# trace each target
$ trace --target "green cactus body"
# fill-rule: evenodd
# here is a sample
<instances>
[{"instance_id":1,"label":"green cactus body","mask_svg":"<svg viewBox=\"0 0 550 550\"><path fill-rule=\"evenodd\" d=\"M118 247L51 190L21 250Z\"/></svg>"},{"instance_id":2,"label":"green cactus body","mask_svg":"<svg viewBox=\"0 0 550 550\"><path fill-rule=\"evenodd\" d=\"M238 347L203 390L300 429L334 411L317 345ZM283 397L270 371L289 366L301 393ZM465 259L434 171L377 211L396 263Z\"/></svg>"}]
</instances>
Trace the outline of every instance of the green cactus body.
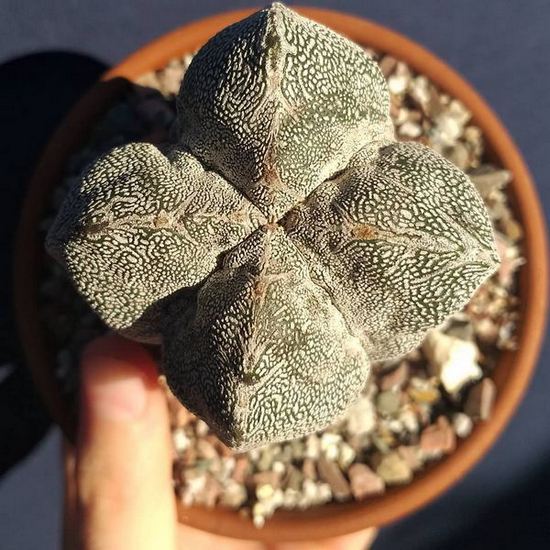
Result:
<instances>
[{"instance_id":1,"label":"green cactus body","mask_svg":"<svg viewBox=\"0 0 550 550\"><path fill-rule=\"evenodd\" d=\"M76 286L109 327L137 340L163 343L162 371L179 400L207 421L223 441L239 450L298 436L323 428L340 416L357 397L368 377L371 361L401 355L419 343L426 331L459 309L498 264L491 226L484 206L468 177L439 155L423 145L394 142L386 83L375 62L354 43L276 3L221 31L197 53L184 78L178 99L178 134L176 142L161 149L149 144L131 144L115 149L96 161L69 193L47 238L47 249L67 268Z\"/></svg>"}]
</instances>

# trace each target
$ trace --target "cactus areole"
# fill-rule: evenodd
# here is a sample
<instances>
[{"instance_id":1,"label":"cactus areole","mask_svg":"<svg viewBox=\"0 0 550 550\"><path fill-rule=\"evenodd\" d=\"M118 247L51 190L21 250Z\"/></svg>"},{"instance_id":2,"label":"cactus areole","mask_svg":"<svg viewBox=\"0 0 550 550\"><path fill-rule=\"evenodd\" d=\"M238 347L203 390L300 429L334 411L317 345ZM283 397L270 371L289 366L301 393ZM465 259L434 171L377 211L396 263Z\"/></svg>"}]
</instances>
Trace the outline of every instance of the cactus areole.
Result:
<instances>
[{"instance_id":1,"label":"cactus areole","mask_svg":"<svg viewBox=\"0 0 550 550\"><path fill-rule=\"evenodd\" d=\"M177 138L162 147L139 142L117 147L93 163L70 191L47 237L47 249L67 270L79 291L108 326L133 339L162 345L162 370L171 389L186 407L204 419L225 443L240 450L297 437L324 428L344 413L366 384L372 361L400 356L419 343L427 331L464 306L478 286L497 269L498 259L487 211L468 177L437 153L420 144L395 142L386 83L376 63L357 44L277 3L221 31L199 50L186 72L177 100Z\"/></svg>"}]
</instances>

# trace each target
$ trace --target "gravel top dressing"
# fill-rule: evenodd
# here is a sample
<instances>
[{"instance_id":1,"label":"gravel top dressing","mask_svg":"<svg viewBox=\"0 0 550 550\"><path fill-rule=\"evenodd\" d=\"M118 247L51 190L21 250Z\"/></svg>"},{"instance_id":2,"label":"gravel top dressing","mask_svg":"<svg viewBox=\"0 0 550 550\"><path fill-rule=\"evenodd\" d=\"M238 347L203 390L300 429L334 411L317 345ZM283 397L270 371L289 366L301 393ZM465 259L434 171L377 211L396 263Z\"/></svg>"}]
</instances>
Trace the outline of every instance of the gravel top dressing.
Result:
<instances>
[{"instance_id":1,"label":"gravel top dressing","mask_svg":"<svg viewBox=\"0 0 550 550\"><path fill-rule=\"evenodd\" d=\"M250 515L257 528L278 508L302 509L333 501L360 500L384 493L386 487L413 482L416 473L454 450L458 439L469 437L474 424L490 417L497 390L490 376L502 350L515 348L514 332L518 321L517 272L524 261L521 254L522 229L509 206L506 190L512 175L487 161L482 131L470 122L470 114L461 103L438 90L424 75L418 75L398 60L370 52L379 63L391 93L391 113L398 139L418 141L432 147L469 174L490 211L502 264L498 272L481 287L464 310L427 335L422 346L396 361L375 364L374 373L359 399L342 419L327 429L307 437L238 454L226 447L210 432L207 424L187 411L166 389L170 411L174 450L174 488L184 505L226 506ZM143 75L135 87L98 122L86 146L70 160L64 180L54 192L48 217L44 218L41 228L45 235L68 187L87 164L112 147L133 141L163 142L169 137L175 117L175 96L192 56L173 60L163 70ZM41 313L45 329L57 352L57 375L71 401L77 400L78 362L82 346L106 329L72 287L61 267L47 258L41 288Z\"/></svg>"}]
</instances>

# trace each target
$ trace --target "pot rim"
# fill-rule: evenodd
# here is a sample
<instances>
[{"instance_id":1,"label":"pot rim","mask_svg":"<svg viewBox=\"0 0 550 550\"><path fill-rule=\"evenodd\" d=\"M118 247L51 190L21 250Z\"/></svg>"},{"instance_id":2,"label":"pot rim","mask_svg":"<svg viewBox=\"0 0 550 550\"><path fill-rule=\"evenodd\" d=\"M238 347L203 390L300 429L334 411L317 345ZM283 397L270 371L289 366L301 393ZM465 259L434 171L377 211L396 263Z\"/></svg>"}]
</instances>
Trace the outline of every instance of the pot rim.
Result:
<instances>
[{"instance_id":1,"label":"pot rim","mask_svg":"<svg viewBox=\"0 0 550 550\"><path fill-rule=\"evenodd\" d=\"M368 20L329 9L292 7L303 15L323 23L362 45L391 55L427 77L452 97L460 100L472 112L472 120L482 131L489 149L512 174L511 197L524 229L523 249L527 262L520 272L521 321L517 350L502 352L493 377L498 389L493 415L488 421L477 424L469 437L458 444L455 452L418 474L409 485L391 488L383 495L363 501L326 505L304 511L277 511L262 529L256 529L250 520L233 511L221 508L185 507L178 501L178 515L181 522L209 532L231 537L272 542L311 540L332 537L391 522L422 507L458 481L481 459L503 430L525 394L535 368L544 333L548 299L548 252L544 219L531 176L516 146L498 118L476 91L456 72L440 59L412 40ZM15 315L25 357L40 393L51 415L70 439L74 439L76 421L54 377L54 357L42 331L38 309L38 288L44 253L37 229L50 191L61 177L67 157L79 148L93 123L129 85L126 79L131 80L148 71L161 68L172 58L194 51L210 37L224 27L249 15L253 9L226 12L185 25L145 45L106 73L74 106L50 139L31 179L23 207L16 240L14 264Z\"/></svg>"}]
</instances>

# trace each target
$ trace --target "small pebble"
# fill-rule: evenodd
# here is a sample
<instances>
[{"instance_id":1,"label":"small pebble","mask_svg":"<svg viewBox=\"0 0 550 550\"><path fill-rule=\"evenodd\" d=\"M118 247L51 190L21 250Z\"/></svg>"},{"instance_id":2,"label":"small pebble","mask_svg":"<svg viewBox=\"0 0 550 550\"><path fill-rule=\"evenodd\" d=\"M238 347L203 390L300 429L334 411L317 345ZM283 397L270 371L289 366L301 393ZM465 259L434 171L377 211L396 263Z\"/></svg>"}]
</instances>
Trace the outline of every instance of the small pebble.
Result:
<instances>
[{"instance_id":1,"label":"small pebble","mask_svg":"<svg viewBox=\"0 0 550 550\"><path fill-rule=\"evenodd\" d=\"M267 512L266 505L262 502L259 501L253 504L252 510L253 522L255 527L259 529L263 527L265 523Z\"/></svg>"},{"instance_id":2,"label":"small pebble","mask_svg":"<svg viewBox=\"0 0 550 550\"><path fill-rule=\"evenodd\" d=\"M447 148L444 152L445 157L462 170L466 170L469 166L470 162L470 153L466 145L459 141L458 140L453 147Z\"/></svg>"},{"instance_id":3,"label":"small pebble","mask_svg":"<svg viewBox=\"0 0 550 550\"><path fill-rule=\"evenodd\" d=\"M315 461L311 458L305 458L303 462L302 469L303 474L305 478L313 481L317 479L317 470Z\"/></svg>"},{"instance_id":4,"label":"small pebble","mask_svg":"<svg viewBox=\"0 0 550 550\"><path fill-rule=\"evenodd\" d=\"M191 441L185 432L184 428L178 428L172 431L172 437L175 450L179 454L183 453L190 445Z\"/></svg>"},{"instance_id":5,"label":"small pebble","mask_svg":"<svg viewBox=\"0 0 550 550\"><path fill-rule=\"evenodd\" d=\"M354 461L356 457L356 453L352 446L345 442L341 444L338 457L338 463L340 467L343 471L346 471L350 464Z\"/></svg>"},{"instance_id":6,"label":"small pebble","mask_svg":"<svg viewBox=\"0 0 550 550\"><path fill-rule=\"evenodd\" d=\"M427 78L423 76L417 76L412 81L409 92L410 96L422 109L426 114L430 114L430 105L432 102L433 96L433 92Z\"/></svg>"},{"instance_id":7,"label":"small pebble","mask_svg":"<svg viewBox=\"0 0 550 550\"><path fill-rule=\"evenodd\" d=\"M394 434L400 435L404 430L404 426L400 419L393 418L387 418L381 420L381 424L387 427L388 430Z\"/></svg>"},{"instance_id":8,"label":"small pebble","mask_svg":"<svg viewBox=\"0 0 550 550\"><path fill-rule=\"evenodd\" d=\"M473 428L473 422L471 418L467 414L460 412L453 414L452 420L453 428L457 436L463 439L469 436Z\"/></svg>"},{"instance_id":9,"label":"small pebble","mask_svg":"<svg viewBox=\"0 0 550 550\"><path fill-rule=\"evenodd\" d=\"M364 434L359 434L351 435L347 437L347 441L351 447L352 447L356 454L358 454L371 447L372 443L371 436L368 434L362 433Z\"/></svg>"},{"instance_id":10,"label":"small pebble","mask_svg":"<svg viewBox=\"0 0 550 550\"><path fill-rule=\"evenodd\" d=\"M422 128L418 124L409 120L404 122L401 126L398 127L398 134L403 137L412 138L416 138L420 136L422 132Z\"/></svg>"},{"instance_id":11,"label":"small pebble","mask_svg":"<svg viewBox=\"0 0 550 550\"><path fill-rule=\"evenodd\" d=\"M328 432L324 432L321 437L321 449L324 455L327 459L332 461L337 459L339 455L339 449L342 438L341 435Z\"/></svg>"},{"instance_id":12,"label":"small pebble","mask_svg":"<svg viewBox=\"0 0 550 550\"><path fill-rule=\"evenodd\" d=\"M183 76L184 68L179 64L176 66L167 66L164 70L159 72L158 80L160 84L162 93L176 95L178 94Z\"/></svg>"},{"instance_id":13,"label":"small pebble","mask_svg":"<svg viewBox=\"0 0 550 550\"><path fill-rule=\"evenodd\" d=\"M260 457L256 464L258 470L263 471L269 470L271 468L274 458L274 452L272 446L269 445L260 450Z\"/></svg>"},{"instance_id":14,"label":"small pebble","mask_svg":"<svg viewBox=\"0 0 550 550\"><path fill-rule=\"evenodd\" d=\"M410 482L412 478L412 470L407 462L400 456L398 452L391 452L381 456L375 472L389 485L396 485Z\"/></svg>"},{"instance_id":15,"label":"small pebble","mask_svg":"<svg viewBox=\"0 0 550 550\"><path fill-rule=\"evenodd\" d=\"M492 319L487 317L488 318L482 318L475 322L474 326L475 332L480 341L487 344L494 342L498 336L499 329Z\"/></svg>"},{"instance_id":16,"label":"small pebble","mask_svg":"<svg viewBox=\"0 0 550 550\"><path fill-rule=\"evenodd\" d=\"M366 464L356 463L351 465L348 471L350 482L351 491L355 499L361 500L369 496L381 494L385 491L385 484L383 479L369 468Z\"/></svg>"},{"instance_id":17,"label":"small pebble","mask_svg":"<svg viewBox=\"0 0 550 550\"><path fill-rule=\"evenodd\" d=\"M218 499L222 491L222 487L219 481L211 475L207 475L206 480L204 486L201 491L196 494L195 502L198 504L203 505L209 508L213 508L215 506Z\"/></svg>"},{"instance_id":18,"label":"small pebble","mask_svg":"<svg viewBox=\"0 0 550 550\"><path fill-rule=\"evenodd\" d=\"M220 496L220 503L221 505L236 509L243 505L246 501L248 497L246 489L243 485L232 480L229 480L226 485Z\"/></svg>"},{"instance_id":19,"label":"small pebble","mask_svg":"<svg viewBox=\"0 0 550 550\"><path fill-rule=\"evenodd\" d=\"M320 500L319 485L310 479L305 479L303 485L302 495L299 501L299 507L304 509L317 504Z\"/></svg>"},{"instance_id":20,"label":"small pebble","mask_svg":"<svg viewBox=\"0 0 550 550\"><path fill-rule=\"evenodd\" d=\"M519 267L525 263L524 259L520 257L518 248L510 243L510 239L497 232L496 237L497 249L499 253L500 263L498 274L498 279L502 287L509 288Z\"/></svg>"},{"instance_id":21,"label":"small pebble","mask_svg":"<svg viewBox=\"0 0 550 550\"><path fill-rule=\"evenodd\" d=\"M218 453L214 446L213 446L211 442L206 439L202 438L203 439L198 439L196 445L199 456L206 459L218 459L219 457Z\"/></svg>"},{"instance_id":22,"label":"small pebble","mask_svg":"<svg viewBox=\"0 0 550 550\"><path fill-rule=\"evenodd\" d=\"M195 424L195 431L198 437L203 437L207 435L209 431L209 427L208 426L202 419L198 419Z\"/></svg>"},{"instance_id":23,"label":"small pebble","mask_svg":"<svg viewBox=\"0 0 550 550\"><path fill-rule=\"evenodd\" d=\"M434 120L435 124L431 131L431 135L433 146L437 149L441 151L448 147L452 147L460 137L463 129L459 122L446 110L438 115Z\"/></svg>"},{"instance_id":24,"label":"small pebble","mask_svg":"<svg viewBox=\"0 0 550 550\"><path fill-rule=\"evenodd\" d=\"M429 457L435 457L452 452L456 446L456 440L455 433L448 420L445 416L440 416L435 424L430 425L422 431L420 439L420 447L423 453Z\"/></svg>"},{"instance_id":25,"label":"small pebble","mask_svg":"<svg viewBox=\"0 0 550 550\"><path fill-rule=\"evenodd\" d=\"M501 190L511 181L511 175L509 171L501 169L494 169L493 167L485 165L479 168L474 172L470 172L469 176L472 181L483 198L487 198L496 190Z\"/></svg>"},{"instance_id":26,"label":"small pebble","mask_svg":"<svg viewBox=\"0 0 550 550\"><path fill-rule=\"evenodd\" d=\"M496 394L496 387L493 381L489 378L484 378L482 381L474 386L469 390L464 409L465 413L470 417L482 420L486 420L490 418L492 411Z\"/></svg>"},{"instance_id":27,"label":"small pebble","mask_svg":"<svg viewBox=\"0 0 550 550\"><path fill-rule=\"evenodd\" d=\"M266 500L272 497L274 493L275 489L274 488L271 484L261 484L256 487L256 492L255 490L256 497L260 500Z\"/></svg>"},{"instance_id":28,"label":"small pebble","mask_svg":"<svg viewBox=\"0 0 550 550\"><path fill-rule=\"evenodd\" d=\"M285 471L284 478L282 484L285 488L289 488L298 491L300 490L303 482L304 476L301 470L292 464L288 464Z\"/></svg>"},{"instance_id":29,"label":"small pebble","mask_svg":"<svg viewBox=\"0 0 550 550\"><path fill-rule=\"evenodd\" d=\"M310 434L306 440L304 456L313 459L317 459L320 454L321 448L321 443L319 439L316 434Z\"/></svg>"},{"instance_id":30,"label":"small pebble","mask_svg":"<svg viewBox=\"0 0 550 550\"><path fill-rule=\"evenodd\" d=\"M225 484L232 474L234 470L236 460L234 456L228 456L230 457L225 457L220 461L221 465L220 474L220 478Z\"/></svg>"},{"instance_id":31,"label":"small pebble","mask_svg":"<svg viewBox=\"0 0 550 550\"><path fill-rule=\"evenodd\" d=\"M376 448L380 453L385 454L389 453L390 449L390 444L385 438L381 437L378 433L374 433L371 437L372 438L372 442Z\"/></svg>"},{"instance_id":32,"label":"small pebble","mask_svg":"<svg viewBox=\"0 0 550 550\"><path fill-rule=\"evenodd\" d=\"M297 490L293 489L289 487L284 492L283 498L283 502L282 506L285 508L290 509L296 508L301 497L301 493Z\"/></svg>"},{"instance_id":33,"label":"small pebble","mask_svg":"<svg viewBox=\"0 0 550 550\"><path fill-rule=\"evenodd\" d=\"M412 433L417 433L419 430L419 422L418 417L414 410L410 407L402 409L399 416L399 420L407 432Z\"/></svg>"},{"instance_id":34,"label":"small pebble","mask_svg":"<svg viewBox=\"0 0 550 550\"><path fill-rule=\"evenodd\" d=\"M454 99L450 103L447 112L461 127L464 127L471 118L471 114L461 101Z\"/></svg>"},{"instance_id":35,"label":"small pebble","mask_svg":"<svg viewBox=\"0 0 550 550\"><path fill-rule=\"evenodd\" d=\"M305 448L303 440L291 440L290 445L284 446L290 449L291 455L293 459L298 460L303 458L305 452ZM286 448L285 450L284 447L282 452L286 452ZM318 451L319 447L317 447L317 455Z\"/></svg>"},{"instance_id":36,"label":"small pebble","mask_svg":"<svg viewBox=\"0 0 550 550\"><path fill-rule=\"evenodd\" d=\"M393 72L397 64L397 60L389 55L385 55L381 60L379 65L382 72L386 78Z\"/></svg>"},{"instance_id":37,"label":"small pebble","mask_svg":"<svg viewBox=\"0 0 550 550\"><path fill-rule=\"evenodd\" d=\"M397 62L393 74L390 75L387 80L388 87L391 93L395 95L400 95L404 94L408 87L411 80L411 74L409 68L405 64L401 62Z\"/></svg>"},{"instance_id":38,"label":"small pebble","mask_svg":"<svg viewBox=\"0 0 550 550\"><path fill-rule=\"evenodd\" d=\"M346 427L347 431L350 435L365 434L371 433L376 424L376 413L372 401L364 396L361 396L348 410Z\"/></svg>"},{"instance_id":39,"label":"small pebble","mask_svg":"<svg viewBox=\"0 0 550 550\"><path fill-rule=\"evenodd\" d=\"M321 479L328 483L336 500L346 500L350 495L350 489L349 485L337 463L334 462L327 459L323 456L320 456L318 463L318 468Z\"/></svg>"},{"instance_id":40,"label":"small pebble","mask_svg":"<svg viewBox=\"0 0 550 550\"><path fill-rule=\"evenodd\" d=\"M470 321L467 317L463 318L456 318L456 316L450 320L444 332L448 336L469 342L473 341L473 334L474 330L472 325Z\"/></svg>"},{"instance_id":41,"label":"small pebble","mask_svg":"<svg viewBox=\"0 0 550 550\"><path fill-rule=\"evenodd\" d=\"M333 495L331 487L328 483L322 483L318 485L318 489L317 504L323 504L330 501Z\"/></svg>"},{"instance_id":42,"label":"small pebble","mask_svg":"<svg viewBox=\"0 0 550 550\"><path fill-rule=\"evenodd\" d=\"M391 93L397 95L403 94L407 90L408 81L405 76L395 75L391 75L388 80L388 87Z\"/></svg>"},{"instance_id":43,"label":"small pebble","mask_svg":"<svg viewBox=\"0 0 550 550\"><path fill-rule=\"evenodd\" d=\"M469 125L464 129L463 138L470 153L470 168L477 169L480 165L484 149L484 142L482 133L479 127Z\"/></svg>"},{"instance_id":44,"label":"small pebble","mask_svg":"<svg viewBox=\"0 0 550 550\"><path fill-rule=\"evenodd\" d=\"M422 404L432 404L440 400L441 395L438 389L433 382L416 377L411 378L409 387L407 391L408 395L416 402Z\"/></svg>"},{"instance_id":45,"label":"small pebble","mask_svg":"<svg viewBox=\"0 0 550 550\"><path fill-rule=\"evenodd\" d=\"M477 362L478 350L474 343L470 342L444 334L437 330L431 330L425 338L423 348L428 358L430 371L433 375L437 376L448 393L455 394L459 391L468 383L481 377L483 373Z\"/></svg>"},{"instance_id":46,"label":"small pebble","mask_svg":"<svg viewBox=\"0 0 550 550\"><path fill-rule=\"evenodd\" d=\"M423 465L422 454L420 449L417 445L411 446L400 445L397 449L398 453L413 471L417 471L421 469Z\"/></svg>"},{"instance_id":47,"label":"small pebble","mask_svg":"<svg viewBox=\"0 0 550 550\"><path fill-rule=\"evenodd\" d=\"M376 401L376 405L378 412L382 415L388 416L393 415L399 411L400 405L400 393L395 391L389 390L381 393L377 395Z\"/></svg>"}]
</instances>

